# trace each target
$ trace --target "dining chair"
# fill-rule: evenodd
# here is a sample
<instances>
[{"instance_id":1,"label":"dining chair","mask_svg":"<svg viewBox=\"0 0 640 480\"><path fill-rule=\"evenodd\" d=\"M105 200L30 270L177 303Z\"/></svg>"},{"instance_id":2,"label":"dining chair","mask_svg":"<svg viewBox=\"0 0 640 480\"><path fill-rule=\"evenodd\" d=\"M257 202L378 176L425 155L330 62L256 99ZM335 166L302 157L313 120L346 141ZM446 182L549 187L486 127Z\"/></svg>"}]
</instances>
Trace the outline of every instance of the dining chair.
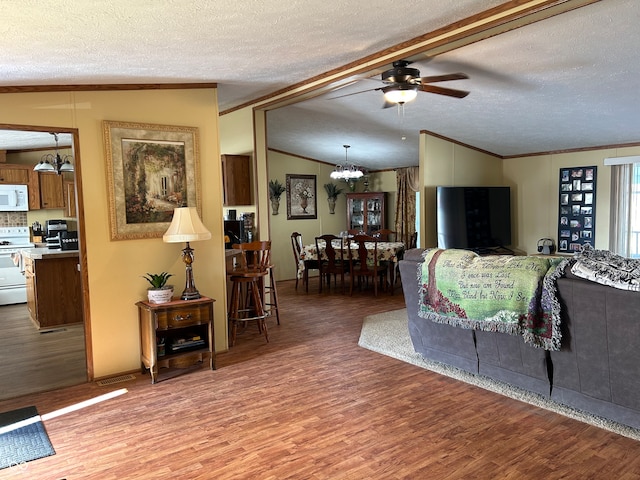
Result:
<instances>
[{"instance_id":1,"label":"dining chair","mask_svg":"<svg viewBox=\"0 0 640 480\"><path fill-rule=\"evenodd\" d=\"M389 229L382 229L371 235L377 238L383 242L394 242L398 241L397 236L397 232L393 230ZM399 263L397 261L396 263L388 261L380 261L380 265L385 267L389 269L393 269L395 264L395 270L393 271L395 277L395 285L399 281L400 275L399 267ZM391 292L393 295L393 290L394 286L390 281ZM389 274L393 272L390 270L389 270Z\"/></svg>"},{"instance_id":2,"label":"dining chair","mask_svg":"<svg viewBox=\"0 0 640 480\"><path fill-rule=\"evenodd\" d=\"M389 229L382 229L375 232L371 235L381 241L386 242L395 242L397 238L397 232Z\"/></svg>"},{"instance_id":3,"label":"dining chair","mask_svg":"<svg viewBox=\"0 0 640 480\"><path fill-rule=\"evenodd\" d=\"M240 262L228 274L232 287L231 297L228 314L230 338L230 346L234 346L239 323L245 326L248 322L255 321L260 333L264 333L266 341L269 341L267 326L265 319L270 316L270 312L265 306L265 279L269 274L272 267L271 260L271 241L255 241L250 243L234 244L233 248L241 251L238 257Z\"/></svg>"},{"instance_id":4,"label":"dining chair","mask_svg":"<svg viewBox=\"0 0 640 480\"><path fill-rule=\"evenodd\" d=\"M349 272L349 263L344 259L343 238L330 234L326 234L315 238L317 252L320 272L320 278L319 291L321 294L325 277L329 291L331 287L331 277L333 274L334 284L337 288L337 276L340 275L342 291L343 295L345 292L344 275ZM341 244L337 250L334 246L334 242ZM322 258L322 251L327 259Z\"/></svg>"},{"instance_id":5,"label":"dining chair","mask_svg":"<svg viewBox=\"0 0 640 480\"><path fill-rule=\"evenodd\" d=\"M302 274L302 282L308 294L308 288L309 270L319 270L319 267L317 259L302 259L301 257L303 245L303 241L302 234L294 231L291 235L291 241L294 257L296 269L296 280L295 289L297 290L300 277ZM302 263L302 269L301 266L301 261Z\"/></svg>"},{"instance_id":6,"label":"dining chair","mask_svg":"<svg viewBox=\"0 0 640 480\"><path fill-rule=\"evenodd\" d=\"M378 258L378 247L379 239L368 235L356 235L350 240L353 244L348 250L350 270L350 295L352 295L356 278L361 289L362 280L366 279L367 285L369 277L373 280L374 294L377 298L378 292L378 281L384 289L386 285L388 269L387 265L380 265Z\"/></svg>"}]
</instances>

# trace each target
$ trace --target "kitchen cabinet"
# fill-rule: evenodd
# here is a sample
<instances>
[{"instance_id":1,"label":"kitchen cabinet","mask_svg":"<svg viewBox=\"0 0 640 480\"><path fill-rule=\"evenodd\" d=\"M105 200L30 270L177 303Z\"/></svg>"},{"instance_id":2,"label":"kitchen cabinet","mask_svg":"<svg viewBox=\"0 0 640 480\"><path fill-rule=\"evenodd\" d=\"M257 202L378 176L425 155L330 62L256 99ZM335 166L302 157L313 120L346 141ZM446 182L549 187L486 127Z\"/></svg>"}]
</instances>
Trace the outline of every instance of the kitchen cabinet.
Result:
<instances>
[{"instance_id":1,"label":"kitchen cabinet","mask_svg":"<svg viewBox=\"0 0 640 480\"><path fill-rule=\"evenodd\" d=\"M76 211L75 190L75 186L74 182L68 181L64 181L64 193L65 213L65 217L70 218L75 218L77 210Z\"/></svg>"},{"instance_id":2,"label":"kitchen cabinet","mask_svg":"<svg viewBox=\"0 0 640 480\"><path fill-rule=\"evenodd\" d=\"M386 192L367 192L365 193L350 193L346 194L347 202L347 229L361 231L369 235L375 232L386 228L385 215Z\"/></svg>"},{"instance_id":3,"label":"kitchen cabinet","mask_svg":"<svg viewBox=\"0 0 640 480\"><path fill-rule=\"evenodd\" d=\"M21 184L28 185L30 180L30 171L32 168L27 166L4 164L6 165L0 165L0 183L5 184Z\"/></svg>"},{"instance_id":4,"label":"kitchen cabinet","mask_svg":"<svg viewBox=\"0 0 640 480\"><path fill-rule=\"evenodd\" d=\"M39 330L46 330L83 322L82 293L80 274L78 267L79 255L78 251L59 251L43 248L23 249L24 264L27 289L27 306L31 319Z\"/></svg>"},{"instance_id":5,"label":"kitchen cabinet","mask_svg":"<svg viewBox=\"0 0 640 480\"><path fill-rule=\"evenodd\" d=\"M63 176L52 173L43 173L39 172L39 181L40 205L42 209L61 209L65 208L64 181Z\"/></svg>"},{"instance_id":6,"label":"kitchen cabinet","mask_svg":"<svg viewBox=\"0 0 640 480\"><path fill-rule=\"evenodd\" d=\"M221 156L224 195L224 205L229 206L252 205L252 191L253 185L251 171L251 157L247 155L225 155Z\"/></svg>"},{"instance_id":7,"label":"kitchen cabinet","mask_svg":"<svg viewBox=\"0 0 640 480\"><path fill-rule=\"evenodd\" d=\"M193 300L174 300L170 302L159 304L153 304L147 301L141 301L136 304L139 313L141 349L141 363L144 371L149 368L152 384L159 379L160 368L185 368L200 364L207 364L210 369L215 369L214 333L213 328L213 300L205 297Z\"/></svg>"}]
</instances>

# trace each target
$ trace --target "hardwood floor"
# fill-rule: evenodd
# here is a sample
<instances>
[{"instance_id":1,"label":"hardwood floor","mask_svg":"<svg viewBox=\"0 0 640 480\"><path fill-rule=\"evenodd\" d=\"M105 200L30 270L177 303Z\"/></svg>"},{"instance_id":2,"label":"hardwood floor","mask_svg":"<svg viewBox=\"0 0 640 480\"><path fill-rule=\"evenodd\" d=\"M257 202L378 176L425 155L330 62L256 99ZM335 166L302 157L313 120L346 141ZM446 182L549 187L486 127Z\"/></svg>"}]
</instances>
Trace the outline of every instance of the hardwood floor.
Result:
<instances>
[{"instance_id":1,"label":"hardwood floor","mask_svg":"<svg viewBox=\"0 0 640 480\"><path fill-rule=\"evenodd\" d=\"M372 292L357 292L351 297L333 293L317 294L317 285L312 284L308 295L291 281L279 283L281 326L270 320L270 344L252 327L238 336L236 347L218 356L218 370L199 370L151 386L148 375L107 387L87 384L0 402L0 411L34 404L42 414L121 388L129 389L125 395L44 422L57 454L29 463L14 478L47 479L386 479L640 479L640 442L546 411L358 347L362 319L367 315L404 307L402 293L374 298ZM1 478L12 478L10 470L0 471Z\"/></svg>"},{"instance_id":2,"label":"hardwood floor","mask_svg":"<svg viewBox=\"0 0 640 480\"><path fill-rule=\"evenodd\" d=\"M0 400L38 392L87 382L84 331L83 325L70 325L47 332L39 332L30 319L26 304L11 305L0 306L0 315L2 326L2 335L0 335L0 349L2 361L0 372Z\"/></svg>"}]
</instances>

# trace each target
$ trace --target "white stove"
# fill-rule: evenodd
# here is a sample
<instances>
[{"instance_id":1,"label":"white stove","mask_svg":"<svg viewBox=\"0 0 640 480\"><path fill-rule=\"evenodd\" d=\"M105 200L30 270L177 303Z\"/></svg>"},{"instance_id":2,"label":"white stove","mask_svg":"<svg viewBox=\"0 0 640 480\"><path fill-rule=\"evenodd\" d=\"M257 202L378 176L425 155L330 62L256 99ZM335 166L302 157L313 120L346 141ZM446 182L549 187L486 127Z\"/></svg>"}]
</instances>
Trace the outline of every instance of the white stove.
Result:
<instances>
[{"instance_id":1,"label":"white stove","mask_svg":"<svg viewBox=\"0 0 640 480\"><path fill-rule=\"evenodd\" d=\"M33 247L33 243L30 240L30 228L25 226L26 227L0 227L0 249L21 248L29 248Z\"/></svg>"},{"instance_id":2,"label":"white stove","mask_svg":"<svg viewBox=\"0 0 640 480\"><path fill-rule=\"evenodd\" d=\"M28 227L0 227L0 305L22 303L26 303L26 280L24 274L24 262L20 250L26 248L31 248L35 246L30 241L30 232Z\"/></svg>"}]
</instances>

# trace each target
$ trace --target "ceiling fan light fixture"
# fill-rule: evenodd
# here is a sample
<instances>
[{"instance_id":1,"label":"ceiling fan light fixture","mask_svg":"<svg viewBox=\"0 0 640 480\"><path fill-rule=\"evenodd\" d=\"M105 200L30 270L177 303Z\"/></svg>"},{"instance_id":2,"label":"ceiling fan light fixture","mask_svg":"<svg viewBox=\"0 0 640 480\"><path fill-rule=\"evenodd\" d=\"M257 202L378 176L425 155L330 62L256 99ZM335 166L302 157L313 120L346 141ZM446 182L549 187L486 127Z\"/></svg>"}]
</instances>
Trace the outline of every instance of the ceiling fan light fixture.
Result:
<instances>
[{"instance_id":1,"label":"ceiling fan light fixture","mask_svg":"<svg viewBox=\"0 0 640 480\"><path fill-rule=\"evenodd\" d=\"M403 104L411 101L415 99L417 95L418 89L418 85L397 85L383 88L384 97L387 102L399 104Z\"/></svg>"}]
</instances>

